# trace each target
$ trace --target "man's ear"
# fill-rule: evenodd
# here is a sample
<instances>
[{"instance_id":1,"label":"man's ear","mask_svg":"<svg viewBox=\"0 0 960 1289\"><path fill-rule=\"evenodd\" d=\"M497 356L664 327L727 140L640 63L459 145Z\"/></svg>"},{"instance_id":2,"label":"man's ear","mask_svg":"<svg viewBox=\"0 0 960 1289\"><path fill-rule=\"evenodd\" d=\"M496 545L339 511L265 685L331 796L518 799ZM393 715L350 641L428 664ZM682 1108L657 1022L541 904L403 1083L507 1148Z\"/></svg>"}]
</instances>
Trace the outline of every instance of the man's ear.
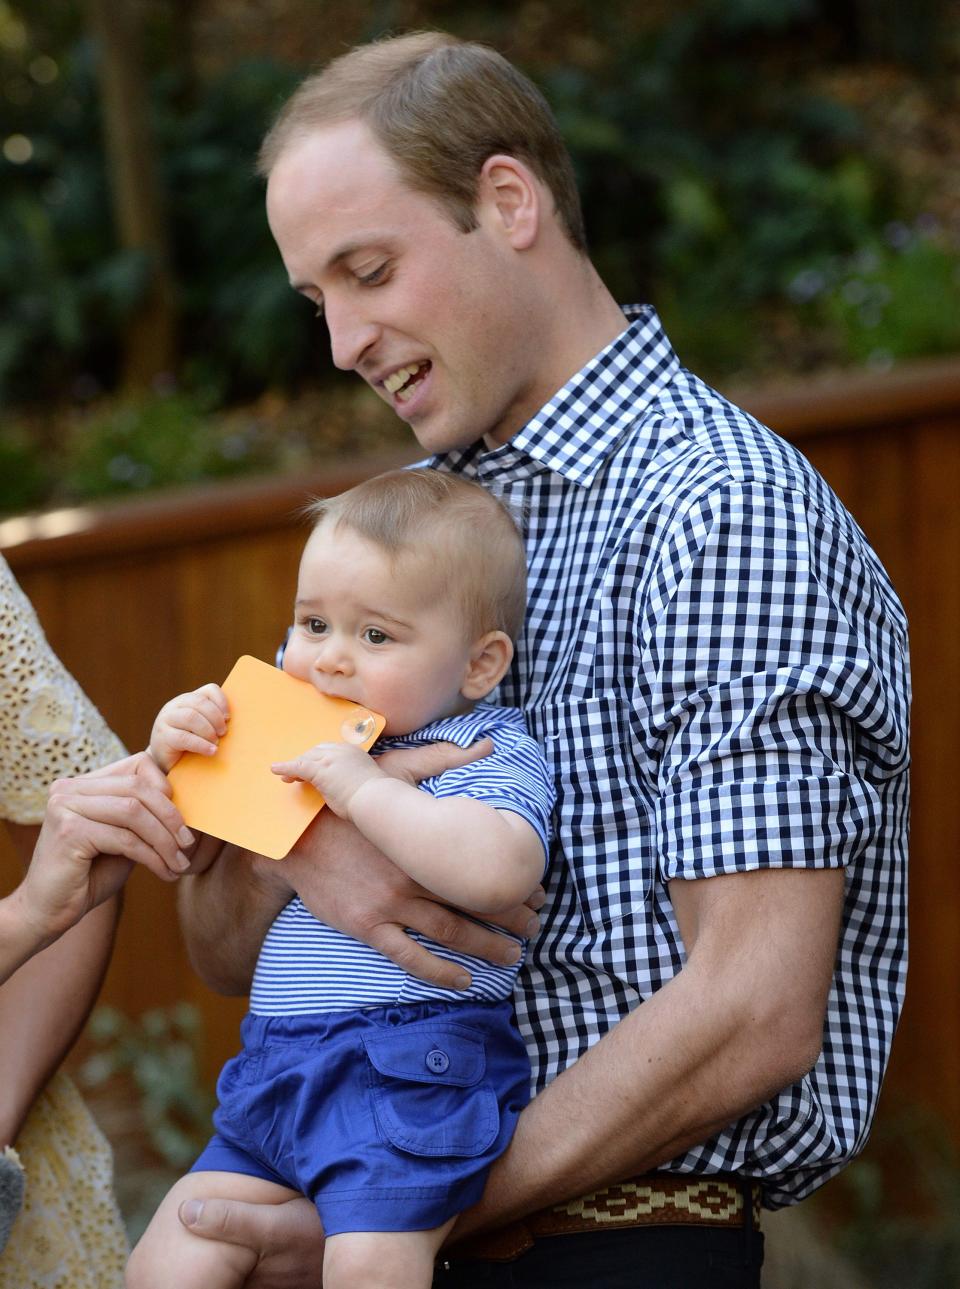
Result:
<instances>
[{"instance_id":1,"label":"man's ear","mask_svg":"<svg viewBox=\"0 0 960 1289\"><path fill-rule=\"evenodd\" d=\"M541 186L528 166L517 159L505 154L495 154L487 159L481 169L478 190L478 200L481 204L485 202L512 246L519 250L527 249L536 240L542 209L542 197Z\"/></svg>"},{"instance_id":2,"label":"man's ear","mask_svg":"<svg viewBox=\"0 0 960 1289\"><path fill-rule=\"evenodd\" d=\"M472 648L463 683L460 691L463 697L471 701L479 701L492 691L501 680L511 663L514 651L512 642L507 634L501 631L492 631L479 638Z\"/></svg>"}]
</instances>

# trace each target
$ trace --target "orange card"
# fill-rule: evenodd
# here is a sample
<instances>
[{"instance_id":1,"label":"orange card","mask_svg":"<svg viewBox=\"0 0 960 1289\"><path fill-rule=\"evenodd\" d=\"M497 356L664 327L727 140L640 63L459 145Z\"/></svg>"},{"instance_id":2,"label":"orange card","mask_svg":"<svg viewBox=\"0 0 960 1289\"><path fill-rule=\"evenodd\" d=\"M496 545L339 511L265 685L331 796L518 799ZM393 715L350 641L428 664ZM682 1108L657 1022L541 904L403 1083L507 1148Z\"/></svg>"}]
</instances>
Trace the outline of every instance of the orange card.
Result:
<instances>
[{"instance_id":1,"label":"orange card","mask_svg":"<svg viewBox=\"0 0 960 1289\"><path fill-rule=\"evenodd\" d=\"M323 796L309 784L287 784L270 770L271 763L292 759L320 742L348 742L369 750L385 724L384 718L348 701L322 696L313 686L250 656L240 657L222 686L230 703L231 719L214 757L186 752L169 774L174 800L187 825L262 855L282 860L324 804Z\"/></svg>"}]
</instances>

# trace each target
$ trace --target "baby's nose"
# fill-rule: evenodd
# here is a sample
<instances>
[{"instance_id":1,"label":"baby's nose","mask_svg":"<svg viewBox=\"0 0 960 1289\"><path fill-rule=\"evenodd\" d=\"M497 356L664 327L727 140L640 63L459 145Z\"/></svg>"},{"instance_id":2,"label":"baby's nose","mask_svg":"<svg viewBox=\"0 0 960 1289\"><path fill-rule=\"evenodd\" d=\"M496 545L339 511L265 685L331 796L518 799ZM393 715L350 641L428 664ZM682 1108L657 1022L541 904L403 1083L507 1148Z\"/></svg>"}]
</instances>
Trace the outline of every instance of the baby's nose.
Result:
<instances>
[{"instance_id":1,"label":"baby's nose","mask_svg":"<svg viewBox=\"0 0 960 1289\"><path fill-rule=\"evenodd\" d=\"M349 649L341 642L332 639L324 642L317 652L314 665L320 671L326 674L347 674L353 669Z\"/></svg>"}]
</instances>

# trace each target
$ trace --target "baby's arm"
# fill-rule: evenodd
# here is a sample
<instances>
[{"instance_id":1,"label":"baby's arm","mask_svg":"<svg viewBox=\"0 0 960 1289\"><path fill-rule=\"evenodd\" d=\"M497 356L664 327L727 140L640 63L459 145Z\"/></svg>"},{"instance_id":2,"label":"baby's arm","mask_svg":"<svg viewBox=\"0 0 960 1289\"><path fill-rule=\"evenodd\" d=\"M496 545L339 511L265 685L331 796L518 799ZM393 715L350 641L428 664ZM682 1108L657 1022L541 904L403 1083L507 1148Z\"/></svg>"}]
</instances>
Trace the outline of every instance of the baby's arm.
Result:
<instances>
[{"instance_id":1,"label":"baby's arm","mask_svg":"<svg viewBox=\"0 0 960 1289\"><path fill-rule=\"evenodd\" d=\"M384 774L368 754L350 745L320 744L296 759L271 767L288 781L298 779L313 783L337 815L352 822L357 829L412 878L447 902L474 913L493 914L524 900L540 881L544 865L544 847L535 829L521 815L463 796L435 798L412 785Z\"/></svg>"},{"instance_id":2,"label":"baby's arm","mask_svg":"<svg viewBox=\"0 0 960 1289\"><path fill-rule=\"evenodd\" d=\"M230 714L228 701L223 691L218 685L211 683L191 692L180 695L164 705L157 717L152 730L149 747L151 757L165 774L170 771L184 752L196 752L210 757L216 753L220 738L225 734Z\"/></svg>"}]
</instances>

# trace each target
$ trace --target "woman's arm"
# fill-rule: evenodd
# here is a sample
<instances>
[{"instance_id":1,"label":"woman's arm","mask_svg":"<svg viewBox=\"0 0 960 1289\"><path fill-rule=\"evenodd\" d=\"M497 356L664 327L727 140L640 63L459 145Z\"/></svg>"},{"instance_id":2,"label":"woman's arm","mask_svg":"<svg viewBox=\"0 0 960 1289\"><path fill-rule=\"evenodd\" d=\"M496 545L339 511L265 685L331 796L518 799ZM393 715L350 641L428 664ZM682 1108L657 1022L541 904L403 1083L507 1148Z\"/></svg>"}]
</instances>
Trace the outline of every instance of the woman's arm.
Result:
<instances>
[{"instance_id":1,"label":"woman's arm","mask_svg":"<svg viewBox=\"0 0 960 1289\"><path fill-rule=\"evenodd\" d=\"M118 909L118 894L134 862L141 862L164 880L174 880L188 862L180 849L189 838L161 772L140 754L78 778L58 780L51 789L43 828L8 826L28 867L26 876L13 893L0 901L0 1078L0 1138L13 1138L29 1105L75 1037L88 1014L108 960Z\"/></svg>"},{"instance_id":2,"label":"woman's arm","mask_svg":"<svg viewBox=\"0 0 960 1289\"><path fill-rule=\"evenodd\" d=\"M114 896L94 910L56 942L26 962L0 987L0 1116L0 1145L14 1142L33 1101L73 1045L89 1014L107 968L120 908L120 896ZM39 834L39 827L6 825L26 866ZM17 931L6 922L3 931ZM0 943L6 943L6 936L0 933Z\"/></svg>"}]
</instances>

